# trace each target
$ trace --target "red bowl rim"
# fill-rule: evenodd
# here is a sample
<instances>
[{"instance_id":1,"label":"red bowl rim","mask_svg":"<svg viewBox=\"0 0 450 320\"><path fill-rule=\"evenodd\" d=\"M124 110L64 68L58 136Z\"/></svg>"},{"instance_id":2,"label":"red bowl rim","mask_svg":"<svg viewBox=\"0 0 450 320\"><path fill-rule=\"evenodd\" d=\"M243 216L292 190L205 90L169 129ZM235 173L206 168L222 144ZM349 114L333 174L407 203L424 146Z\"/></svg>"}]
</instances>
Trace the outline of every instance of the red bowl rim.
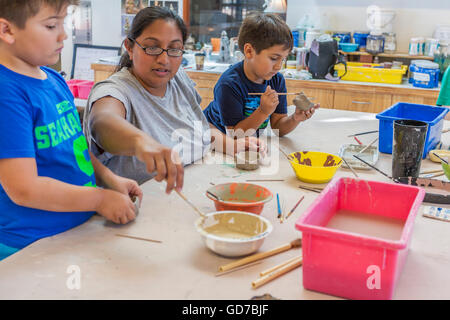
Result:
<instances>
[{"instance_id":1,"label":"red bowl rim","mask_svg":"<svg viewBox=\"0 0 450 320\"><path fill-rule=\"evenodd\" d=\"M227 201L217 200L211 196L206 192L205 193L206 196L210 199L217 202L233 206L254 206L264 204L269 201L273 199L273 194L270 190L265 187L259 185L243 182L232 182L228 183L218 184L207 189L207 191L214 191L209 189L211 189L218 186L234 184L241 184L252 185L257 187L262 188L269 193L269 196L265 199L260 201L254 202L245 202Z\"/></svg>"}]
</instances>

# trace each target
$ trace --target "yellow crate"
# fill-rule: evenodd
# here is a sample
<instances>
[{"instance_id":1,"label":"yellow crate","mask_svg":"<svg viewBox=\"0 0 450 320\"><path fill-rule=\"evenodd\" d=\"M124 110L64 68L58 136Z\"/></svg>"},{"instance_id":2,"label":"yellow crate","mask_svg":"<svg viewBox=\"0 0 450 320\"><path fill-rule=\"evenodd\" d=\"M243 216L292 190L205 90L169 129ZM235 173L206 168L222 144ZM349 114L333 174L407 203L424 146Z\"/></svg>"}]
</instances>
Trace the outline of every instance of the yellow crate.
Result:
<instances>
[{"instance_id":1,"label":"yellow crate","mask_svg":"<svg viewBox=\"0 0 450 320\"><path fill-rule=\"evenodd\" d=\"M403 75L407 72L407 66L402 64L402 69L373 68L376 66L380 66L380 64L365 63L353 62L347 62L347 74L340 79L345 80L351 81L370 82L386 83L395 84L401 84ZM345 71L344 65L340 64L335 66L335 70L338 72L338 76L342 76ZM372 67L368 67L369 64Z\"/></svg>"}]
</instances>

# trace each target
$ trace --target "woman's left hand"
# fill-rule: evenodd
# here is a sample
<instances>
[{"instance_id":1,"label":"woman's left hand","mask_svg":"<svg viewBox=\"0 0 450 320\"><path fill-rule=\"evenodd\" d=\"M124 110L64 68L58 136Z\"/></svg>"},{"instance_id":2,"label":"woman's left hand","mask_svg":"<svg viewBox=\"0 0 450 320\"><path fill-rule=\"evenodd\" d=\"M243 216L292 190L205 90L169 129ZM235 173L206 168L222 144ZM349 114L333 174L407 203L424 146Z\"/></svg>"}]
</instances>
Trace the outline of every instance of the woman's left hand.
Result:
<instances>
[{"instance_id":1,"label":"woman's left hand","mask_svg":"<svg viewBox=\"0 0 450 320\"><path fill-rule=\"evenodd\" d=\"M139 198L139 203L142 203L143 193L137 182L131 179L125 178L114 174L114 176L110 178L107 184L106 182L106 188L111 189L130 196L130 197L134 197L135 196Z\"/></svg>"},{"instance_id":2,"label":"woman's left hand","mask_svg":"<svg viewBox=\"0 0 450 320\"><path fill-rule=\"evenodd\" d=\"M294 120L299 122L304 121L312 117L312 115L316 112L314 111L320 107L320 104L316 104L311 108L306 111L303 111L297 108L296 109L294 115L293 113L293 118Z\"/></svg>"}]
</instances>

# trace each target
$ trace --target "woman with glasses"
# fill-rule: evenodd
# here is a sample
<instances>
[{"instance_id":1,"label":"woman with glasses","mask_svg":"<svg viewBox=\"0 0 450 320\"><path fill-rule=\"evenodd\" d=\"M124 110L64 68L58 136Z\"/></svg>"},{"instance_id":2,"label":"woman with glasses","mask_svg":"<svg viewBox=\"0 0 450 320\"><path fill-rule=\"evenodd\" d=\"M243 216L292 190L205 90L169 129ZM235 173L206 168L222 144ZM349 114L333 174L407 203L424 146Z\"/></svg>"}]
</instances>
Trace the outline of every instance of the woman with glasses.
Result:
<instances>
[{"instance_id":1,"label":"woman with glasses","mask_svg":"<svg viewBox=\"0 0 450 320\"><path fill-rule=\"evenodd\" d=\"M167 180L166 192L170 193L174 188L181 190L183 183L183 166L202 158L211 148L232 154L245 148L257 149L260 143L258 139L253 138L237 141L227 137L214 127L210 127L200 107L201 97L194 88L195 84L180 67L187 34L186 26L181 18L168 9L159 7L149 7L142 10L135 16L128 37L124 42L126 50L115 73L106 80L96 84L91 91L84 117L84 129L91 151L108 167L118 175L134 179L140 184L154 177L158 181Z\"/></svg>"}]
</instances>

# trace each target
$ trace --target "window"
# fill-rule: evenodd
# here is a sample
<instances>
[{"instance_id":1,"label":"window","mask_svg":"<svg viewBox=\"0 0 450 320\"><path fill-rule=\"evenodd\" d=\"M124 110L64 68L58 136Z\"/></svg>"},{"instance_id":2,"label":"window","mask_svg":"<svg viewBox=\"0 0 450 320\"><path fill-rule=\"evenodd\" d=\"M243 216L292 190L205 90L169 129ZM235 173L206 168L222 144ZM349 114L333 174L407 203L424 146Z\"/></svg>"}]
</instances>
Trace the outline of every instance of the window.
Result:
<instances>
[{"instance_id":1,"label":"window","mask_svg":"<svg viewBox=\"0 0 450 320\"><path fill-rule=\"evenodd\" d=\"M263 11L263 5L266 0L191 0L185 2L186 6L183 8L189 8L189 10L184 10L185 13L184 18L189 27L190 32L196 40L204 43L209 43L211 38L220 38L221 32L225 30L229 38L237 36L242 22L249 13L255 11Z\"/></svg>"}]
</instances>

